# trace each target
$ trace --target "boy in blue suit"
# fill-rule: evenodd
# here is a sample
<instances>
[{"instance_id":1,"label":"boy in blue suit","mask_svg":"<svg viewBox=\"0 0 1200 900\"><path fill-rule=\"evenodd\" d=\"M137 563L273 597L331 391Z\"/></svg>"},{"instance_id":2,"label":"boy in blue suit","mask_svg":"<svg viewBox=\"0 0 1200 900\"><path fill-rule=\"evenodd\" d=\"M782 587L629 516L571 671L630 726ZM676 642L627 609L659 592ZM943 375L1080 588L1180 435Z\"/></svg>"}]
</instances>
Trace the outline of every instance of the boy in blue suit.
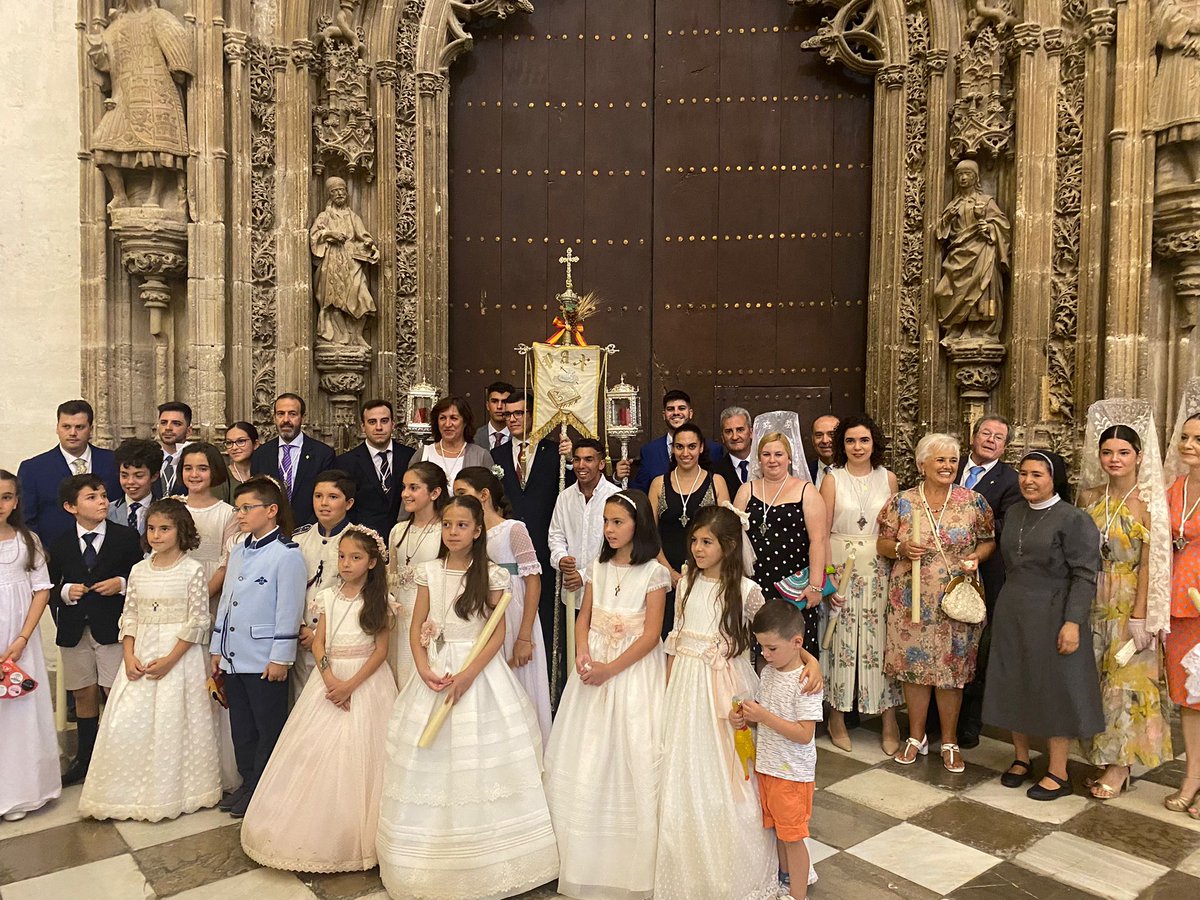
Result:
<instances>
[{"instance_id":1,"label":"boy in blue suit","mask_svg":"<svg viewBox=\"0 0 1200 900\"><path fill-rule=\"evenodd\" d=\"M292 532L290 510L278 484L269 477L254 477L237 487L234 498L237 519L246 539L236 542L230 553L223 590L215 618L211 646L211 672L225 672L225 684L236 763L243 782L239 789L225 797L218 806L236 818L243 817L288 716L288 673L295 660L306 589L306 567L300 548L289 539Z\"/></svg>"},{"instance_id":2,"label":"boy in blue suit","mask_svg":"<svg viewBox=\"0 0 1200 900\"><path fill-rule=\"evenodd\" d=\"M47 549L59 537L73 528L74 521L59 502L58 491L62 481L72 475L95 474L103 481L108 497L118 497L121 491L113 452L90 444L94 418L93 408L85 399L63 402L57 409L57 426L58 446L22 462L18 471L22 494L22 508L27 524L40 538Z\"/></svg>"}]
</instances>

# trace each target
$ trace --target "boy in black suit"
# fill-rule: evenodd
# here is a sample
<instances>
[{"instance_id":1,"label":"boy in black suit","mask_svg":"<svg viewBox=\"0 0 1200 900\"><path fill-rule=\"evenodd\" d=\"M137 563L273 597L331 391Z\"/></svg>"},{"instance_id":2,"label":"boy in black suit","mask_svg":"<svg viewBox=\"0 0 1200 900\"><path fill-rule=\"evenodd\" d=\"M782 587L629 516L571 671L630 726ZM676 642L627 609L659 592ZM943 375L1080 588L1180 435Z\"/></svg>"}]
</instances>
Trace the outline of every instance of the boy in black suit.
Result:
<instances>
[{"instance_id":1,"label":"boy in black suit","mask_svg":"<svg viewBox=\"0 0 1200 900\"><path fill-rule=\"evenodd\" d=\"M86 776L98 730L100 691L110 689L124 657L119 638L119 622L123 609L127 579L132 567L144 557L141 541L137 531L106 520L109 504L103 480L92 473L70 476L60 484L59 497L65 511L75 519L75 527L55 540L49 549L49 573L54 585L50 603L57 627L56 642L61 649L63 682L74 695L78 729L78 752L63 778L64 785L76 784Z\"/></svg>"},{"instance_id":2,"label":"boy in black suit","mask_svg":"<svg viewBox=\"0 0 1200 900\"><path fill-rule=\"evenodd\" d=\"M413 450L394 440L395 419L392 404L384 399L368 399L361 406L361 424L366 441L336 458L336 468L346 472L356 484L356 500L349 514L350 521L368 526L376 531L386 539L399 516L403 486L403 475L413 457Z\"/></svg>"}]
</instances>

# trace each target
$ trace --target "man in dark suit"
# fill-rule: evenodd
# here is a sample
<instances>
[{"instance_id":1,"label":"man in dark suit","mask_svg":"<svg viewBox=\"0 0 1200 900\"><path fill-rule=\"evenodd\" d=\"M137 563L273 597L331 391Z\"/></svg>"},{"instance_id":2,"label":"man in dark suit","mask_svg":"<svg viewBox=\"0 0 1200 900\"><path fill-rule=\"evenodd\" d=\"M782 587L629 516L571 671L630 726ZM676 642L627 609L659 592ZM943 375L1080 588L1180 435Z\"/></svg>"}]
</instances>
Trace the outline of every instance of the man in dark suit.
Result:
<instances>
[{"instance_id":1,"label":"man in dark suit","mask_svg":"<svg viewBox=\"0 0 1200 900\"><path fill-rule=\"evenodd\" d=\"M1009 423L1001 416L989 413L977 421L973 430L970 450L960 462L956 483L980 493L987 501L993 512L998 546L1006 512L1021 497L1017 474L1013 468L1001 460L1007 447L1010 431ZM991 623L997 598L1005 580L1005 564L998 548L980 567L980 578L983 584L988 620L981 638L975 680L966 686L959 728L959 745L966 749L978 746L984 683L991 632Z\"/></svg>"},{"instance_id":2,"label":"man in dark suit","mask_svg":"<svg viewBox=\"0 0 1200 900\"><path fill-rule=\"evenodd\" d=\"M570 457L572 449L571 440L564 438L558 443L546 438L533 444L525 438L528 427L527 416L527 396L523 390L516 390L506 401L506 420L510 433L510 441L492 450L492 459L505 471L501 481L515 517L525 524L542 568L541 593L539 608L548 661L552 653L555 594L554 570L551 565L548 538L550 523L559 493L560 456ZM574 471L568 465L564 486L574 483Z\"/></svg>"},{"instance_id":3,"label":"man in dark suit","mask_svg":"<svg viewBox=\"0 0 1200 900\"><path fill-rule=\"evenodd\" d=\"M831 414L819 416L813 420L811 433L811 437L816 456L808 461L810 473L814 484L818 489L825 476L833 466L834 460L834 437L840 421L837 417Z\"/></svg>"},{"instance_id":4,"label":"man in dark suit","mask_svg":"<svg viewBox=\"0 0 1200 900\"><path fill-rule=\"evenodd\" d=\"M58 536L71 529L74 521L58 500L58 489L63 480L74 474L95 474L102 480L109 497L118 497L122 493L115 458L111 451L93 446L90 442L95 411L87 401L80 399L63 402L57 409L57 432L59 444L52 449L22 462L17 470L22 492L21 504L26 523L41 539L47 549Z\"/></svg>"},{"instance_id":5,"label":"man in dark suit","mask_svg":"<svg viewBox=\"0 0 1200 900\"><path fill-rule=\"evenodd\" d=\"M303 433L302 427L306 410L305 401L298 395L291 392L280 394L274 403L274 422L279 436L264 443L255 451L251 459L251 474L256 475L268 475L278 480L284 487L290 501L295 527L315 523L312 498L316 477L320 472L334 467L335 455L331 447Z\"/></svg>"},{"instance_id":6,"label":"man in dark suit","mask_svg":"<svg viewBox=\"0 0 1200 900\"><path fill-rule=\"evenodd\" d=\"M740 487L749 480L752 449L752 419L748 411L740 407L732 406L722 411L720 418L722 443L725 452L713 467L713 471L724 478L731 500L735 495Z\"/></svg>"},{"instance_id":7,"label":"man in dark suit","mask_svg":"<svg viewBox=\"0 0 1200 900\"><path fill-rule=\"evenodd\" d=\"M671 453L670 445L676 428L693 418L694 412L689 394L681 390L670 390L663 396L663 417L667 426L666 437L650 441L641 448L637 472L629 486L646 493L654 478L667 473L670 467ZM715 464L722 457L722 446L715 441L707 440L706 444L710 461ZM619 478L624 477L624 468L620 466L615 474Z\"/></svg>"},{"instance_id":8,"label":"man in dark suit","mask_svg":"<svg viewBox=\"0 0 1200 900\"><path fill-rule=\"evenodd\" d=\"M188 404L177 401L170 401L156 407L159 415L156 430L163 457L156 486L155 500L167 496L186 495L187 489L182 480L180 470L180 453L188 442L187 438L191 428L192 410Z\"/></svg>"},{"instance_id":9,"label":"man in dark suit","mask_svg":"<svg viewBox=\"0 0 1200 900\"><path fill-rule=\"evenodd\" d=\"M393 405L383 398L365 401L361 408L361 420L365 441L337 458L335 467L346 472L356 483L355 501L348 514L350 521L375 529L385 541L399 516L403 475L413 455L414 450L392 439L395 426Z\"/></svg>"},{"instance_id":10,"label":"man in dark suit","mask_svg":"<svg viewBox=\"0 0 1200 900\"><path fill-rule=\"evenodd\" d=\"M56 623L56 642L61 651L63 684L74 696L78 728L78 749L76 758L63 777L64 785L82 781L87 772L98 731L100 691L111 689L123 659L123 649L118 636L129 572L144 556L138 531L106 519L109 503L103 481L95 473L67 477L60 486L59 495L63 509L72 519L73 527L60 534L49 547L49 575L53 585L49 604Z\"/></svg>"},{"instance_id":11,"label":"man in dark suit","mask_svg":"<svg viewBox=\"0 0 1200 900\"><path fill-rule=\"evenodd\" d=\"M497 381L488 385L485 390L487 413L487 421L477 429L473 437L475 444L489 451L498 447L510 439L505 416L506 400L515 390L514 386L504 381Z\"/></svg>"}]
</instances>

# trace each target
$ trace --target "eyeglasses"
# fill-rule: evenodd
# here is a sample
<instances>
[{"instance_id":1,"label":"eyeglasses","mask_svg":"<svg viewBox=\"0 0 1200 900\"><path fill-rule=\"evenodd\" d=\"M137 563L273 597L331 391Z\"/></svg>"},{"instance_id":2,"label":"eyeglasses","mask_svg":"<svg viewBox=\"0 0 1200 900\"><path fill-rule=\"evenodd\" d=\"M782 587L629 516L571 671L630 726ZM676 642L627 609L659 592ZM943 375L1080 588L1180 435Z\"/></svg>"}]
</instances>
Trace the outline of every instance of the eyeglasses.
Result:
<instances>
[{"instance_id":1,"label":"eyeglasses","mask_svg":"<svg viewBox=\"0 0 1200 900\"><path fill-rule=\"evenodd\" d=\"M524 410L516 410L514 411L505 411L504 416L506 418L523 418L527 412Z\"/></svg>"},{"instance_id":2,"label":"eyeglasses","mask_svg":"<svg viewBox=\"0 0 1200 900\"><path fill-rule=\"evenodd\" d=\"M252 442L250 438L243 438L241 439L230 439L225 441L224 444L227 449L244 446Z\"/></svg>"},{"instance_id":3,"label":"eyeglasses","mask_svg":"<svg viewBox=\"0 0 1200 900\"><path fill-rule=\"evenodd\" d=\"M246 514L255 509L267 507L272 504L261 503L256 504L245 504L234 507L236 513Z\"/></svg>"}]
</instances>

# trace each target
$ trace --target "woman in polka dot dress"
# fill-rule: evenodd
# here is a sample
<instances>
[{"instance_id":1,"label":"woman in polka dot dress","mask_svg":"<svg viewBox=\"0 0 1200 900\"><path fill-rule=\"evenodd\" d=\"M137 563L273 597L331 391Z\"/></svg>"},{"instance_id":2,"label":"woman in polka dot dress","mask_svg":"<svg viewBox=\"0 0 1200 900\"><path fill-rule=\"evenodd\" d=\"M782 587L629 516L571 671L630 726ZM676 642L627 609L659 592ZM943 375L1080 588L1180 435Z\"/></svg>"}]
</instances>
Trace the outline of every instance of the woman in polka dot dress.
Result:
<instances>
[{"instance_id":1,"label":"woman in polka dot dress","mask_svg":"<svg viewBox=\"0 0 1200 900\"><path fill-rule=\"evenodd\" d=\"M828 524L824 501L809 480L788 474L793 458L792 442L783 433L773 432L762 436L758 443L758 461L763 475L745 484L739 489L735 502L736 507L749 513L750 520L749 537L756 555L753 578L768 600L781 598L775 583L808 567L813 574L806 595L804 648L815 657L819 652L819 612L828 544ZM807 476L806 466L796 467Z\"/></svg>"},{"instance_id":2,"label":"woman in polka dot dress","mask_svg":"<svg viewBox=\"0 0 1200 900\"><path fill-rule=\"evenodd\" d=\"M1178 476L1167 491L1174 555L1172 576L1171 627L1165 643L1169 698L1180 707L1182 729L1187 758L1187 771L1179 791L1164 799L1165 806L1175 811L1186 811L1193 818L1200 818L1200 705L1188 703L1187 672L1182 665L1182 658L1200 642L1200 609L1191 592L1200 589L1200 407L1185 407L1180 416L1187 418L1176 428L1174 445L1169 449L1166 468L1168 477L1182 469L1187 473ZM1200 379L1192 379L1185 394L1185 405L1190 394L1200 393Z\"/></svg>"}]
</instances>

